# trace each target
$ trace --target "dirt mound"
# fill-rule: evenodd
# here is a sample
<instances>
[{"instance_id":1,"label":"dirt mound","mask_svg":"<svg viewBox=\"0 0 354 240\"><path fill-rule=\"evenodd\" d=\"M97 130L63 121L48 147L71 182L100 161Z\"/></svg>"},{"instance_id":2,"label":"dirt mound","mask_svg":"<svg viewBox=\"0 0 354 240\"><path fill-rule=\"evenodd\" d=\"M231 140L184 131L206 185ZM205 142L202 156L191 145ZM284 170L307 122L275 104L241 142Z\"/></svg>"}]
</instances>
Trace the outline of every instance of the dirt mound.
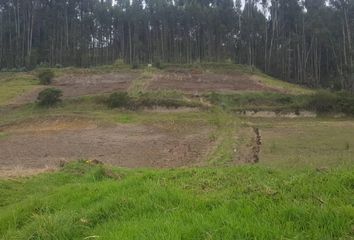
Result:
<instances>
[{"instance_id":1,"label":"dirt mound","mask_svg":"<svg viewBox=\"0 0 354 240\"><path fill-rule=\"evenodd\" d=\"M209 73L194 71L185 71L170 71L166 73L162 73L155 76L148 89L153 90L180 90L186 92L193 93L200 92L221 91L225 92L232 91L280 91L277 89L266 86L260 82L253 79L248 75L240 73L221 74L215 73Z\"/></svg>"},{"instance_id":2,"label":"dirt mound","mask_svg":"<svg viewBox=\"0 0 354 240\"><path fill-rule=\"evenodd\" d=\"M62 120L52 121L16 126L10 126L2 130L7 134L5 138L0 139L0 161L1 165L0 170L4 171L11 169L35 169L50 168L59 166L60 162L81 159L93 159L108 164L124 167L171 167L192 166L201 163L208 152L211 144L208 137L211 129L204 127L190 127L186 129L167 130L161 127L155 126L133 125L120 125L101 127L96 125L92 122L85 124L80 120L67 122Z\"/></svg>"}]
</instances>

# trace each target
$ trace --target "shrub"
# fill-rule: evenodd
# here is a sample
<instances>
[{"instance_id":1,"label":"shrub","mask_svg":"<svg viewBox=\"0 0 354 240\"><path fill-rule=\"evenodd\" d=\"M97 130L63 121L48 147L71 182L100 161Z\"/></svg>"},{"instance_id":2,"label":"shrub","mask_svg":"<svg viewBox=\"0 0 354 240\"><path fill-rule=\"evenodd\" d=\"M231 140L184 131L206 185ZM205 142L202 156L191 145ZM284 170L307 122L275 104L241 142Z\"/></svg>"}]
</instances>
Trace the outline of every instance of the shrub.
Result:
<instances>
[{"instance_id":1,"label":"shrub","mask_svg":"<svg viewBox=\"0 0 354 240\"><path fill-rule=\"evenodd\" d=\"M138 69L139 68L139 64L137 63L133 63L132 65L132 69Z\"/></svg>"},{"instance_id":2,"label":"shrub","mask_svg":"<svg viewBox=\"0 0 354 240\"><path fill-rule=\"evenodd\" d=\"M313 110L320 113L333 112L334 112L339 109L337 109L337 97L335 94L325 91L319 91L311 97L308 103L308 107Z\"/></svg>"},{"instance_id":3,"label":"shrub","mask_svg":"<svg viewBox=\"0 0 354 240\"><path fill-rule=\"evenodd\" d=\"M54 77L54 72L52 70L48 69L44 70L43 69L40 73L39 71L38 77L40 81L41 84L45 85L49 85Z\"/></svg>"},{"instance_id":4,"label":"shrub","mask_svg":"<svg viewBox=\"0 0 354 240\"><path fill-rule=\"evenodd\" d=\"M42 62L37 66L41 68L46 68L50 67L50 64L47 62Z\"/></svg>"},{"instance_id":5,"label":"shrub","mask_svg":"<svg viewBox=\"0 0 354 240\"><path fill-rule=\"evenodd\" d=\"M123 59L122 59L119 58L115 60L114 65L117 66L124 65L125 64Z\"/></svg>"},{"instance_id":6,"label":"shrub","mask_svg":"<svg viewBox=\"0 0 354 240\"><path fill-rule=\"evenodd\" d=\"M131 100L129 96L126 92L116 92L118 93L113 93L108 97L107 101L107 105L111 108L128 107L130 104Z\"/></svg>"},{"instance_id":7,"label":"shrub","mask_svg":"<svg viewBox=\"0 0 354 240\"><path fill-rule=\"evenodd\" d=\"M354 95L349 93L339 93L338 96L337 102L338 108L339 108L341 112L348 114L354 115Z\"/></svg>"},{"instance_id":8,"label":"shrub","mask_svg":"<svg viewBox=\"0 0 354 240\"><path fill-rule=\"evenodd\" d=\"M336 112L340 112L348 114L354 114L354 95L347 93L341 92L343 93L333 93L325 91L320 91L311 97L308 103L308 108L309 108L316 111L320 113Z\"/></svg>"},{"instance_id":9,"label":"shrub","mask_svg":"<svg viewBox=\"0 0 354 240\"><path fill-rule=\"evenodd\" d=\"M160 59L159 58L155 58L153 62L153 66L158 69L162 69L162 65Z\"/></svg>"},{"instance_id":10,"label":"shrub","mask_svg":"<svg viewBox=\"0 0 354 240\"><path fill-rule=\"evenodd\" d=\"M52 106L56 104L61 101L62 91L58 89L52 88L47 88L39 93L37 99L39 105L44 106Z\"/></svg>"},{"instance_id":11,"label":"shrub","mask_svg":"<svg viewBox=\"0 0 354 240\"><path fill-rule=\"evenodd\" d=\"M112 93L105 101L108 107L113 108L125 108L131 110L135 110L146 107L147 108L151 108L157 106L170 108L187 107L200 107L201 105L195 102L189 102L182 99L171 97L167 97L156 95L156 93L153 94L149 93L142 93L138 96L134 97L129 96L126 92L120 92L116 93Z\"/></svg>"}]
</instances>

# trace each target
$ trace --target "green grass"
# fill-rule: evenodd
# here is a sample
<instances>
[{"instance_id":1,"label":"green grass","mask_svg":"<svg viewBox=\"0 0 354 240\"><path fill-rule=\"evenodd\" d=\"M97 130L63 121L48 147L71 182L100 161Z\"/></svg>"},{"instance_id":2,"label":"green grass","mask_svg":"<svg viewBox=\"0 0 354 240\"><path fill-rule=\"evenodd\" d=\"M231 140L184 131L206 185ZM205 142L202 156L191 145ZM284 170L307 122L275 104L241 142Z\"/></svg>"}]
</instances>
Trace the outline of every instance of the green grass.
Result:
<instances>
[{"instance_id":1,"label":"green grass","mask_svg":"<svg viewBox=\"0 0 354 240\"><path fill-rule=\"evenodd\" d=\"M312 94L296 95L284 93L266 92L252 92L230 93L220 93L212 92L203 96L213 104L221 107L226 110L239 112L248 110L257 111L291 112L297 112L304 110L316 112L321 115L328 114L343 113L349 115L354 115L354 95L350 93L344 92L317 91Z\"/></svg>"},{"instance_id":2,"label":"green grass","mask_svg":"<svg viewBox=\"0 0 354 240\"><path fill-rule=\"evenodd\" d=\"M314 118L304 119L247 119L252 123L260 128L263 143L260 158L260 164L270 167L283 168L328 168L341 166L343 167L354 166L354 123L353 119Z\"/></svg>"},{"instance_id":3,"label":"green grass","mask_svg":"<svg viewBox=\"0 0 354 240\"><path fill-rule=\"evenodd\" d=\"M236 111L249 110L259 111L263 110L272 111L294 111L308 108L309 95L291 95L282 93L260 92L246 92L229 94L215 93L216 92L205 95L205 96L211 103L222 107L226 110Z\"/></svg>"},{"instance_id":4,"label":"green grass","mask_svg":"<svg viewBox=\"0 0 354 240\"><path fill-rule=\"evenodd\" d=\"M131 85L128 90L129 94L134 97L138 96L138 95L147 91L147 87L152 80L157 70L150 68L152 69L144 69L137 79L135 79Z\"/></svg>"},{"instance_id":5,"label":"green grass","mask_svg":"<svg viewBox=\"0 0 354 240\"><path fill-rule=\"evenodd\" d=\"M7 138L8 136L9 135L3 132L0 132L0 141Z\"/></svg>"},{"instance_id":6,"label":"green grass","mask_svg":"<svg viewBox=\"0 0 354 240\"><path fill-rule=\"evenodd\" d=\"M33 76L29 74L21 73L0 73L0 106L7 104L8 102L21 94L22 94L32 89L37 85L38 85L38 80Z\"/></svg>"},{"instance_id":7,"label":"green grass","mask_svg":"<svg viewBox=\"0 0 354 240\"><path fill-rule=\"evenodd\" d=\"M239 119L235 118L231 115L230 115L218 108L213 109L211 116L213 117L210 120L213 125L217 127L217 131L213 132L211 137L210 135L210 139L217 142L216 149L209 154L207 162L211 165L218 166L223 165L227 165L232 164L235 158L235 154L234 150L237 144L238 143L236 139L237 133L240 127L240 123Z\"/></svg>"},{"instance_id":8,"label":"green grass","mask_svg":"<svg viewBox=\"0 0 354 240\"><path fill-rule=\"evenodd\" d=\"M114 64L110 65L104 65L87 68L70 67L58 68L49 68L54 71L56 76L60 76L68 74L73 74L71 75L80 74L101 74L117 72L135 72L140 74L141 70L135 70L131 69L131 66L126 64ZM37 72L42 69L40 68L33 70L34 73L38 73Z\"/></svg>"},{"instance_id":9,"label":"green grass","mask_svg":"<svg viewBox=\"0 0 354 240\"><path fill-rule=\"evenodd\" d=\"M83 162L67 165L61 172L40 175L32 178L0 181L0 237L5 240L18 239L82 239L94 236L104 239L286 239L349 239L354 236L352 230L354 215L353 197L354 193L354 169L337 169L326 172L308 171L279 171L258 167L178 169L164 170L129 170L92 166Z\"/></svg>"},{"instance_id":10,"label":"green grass","mask_svg":"<svg viewBox=\"0 0 354 240\"><path fill-rule=\"evenodd\" d=\"M114 122L121 123L121 118L124 123L129 119L128 123L147 123L163 121L172 121L176 123L186 121L187 123L198 122L200 121L205 122L211 121L215 116L207 110L203 110L194 112L173 112L171 113L142 111L130 111L122 109L111 109L101 102L106 98L101 96L88 96L81 98L66 100L54 107L48 108L39 106L35 104L29 104L18 107L14 109L4 108L4 112L0 120L0 125L10 124L11 123L25 121L29 119L44 118L54 116L71 116L95 118L104 122ZM154 95L153 95L155 97L159 97Z\"/></svg>"},{"instance_id":11,"label":"green grass","mask_svg":"<svg viewBox=\"0 0 354 240\"><path fill-rule=\"evenodd\" d=\"M270 87L274 87L285 91L286 93L296 95L306 95L313 94L315 91L311 89L295 84L279 80L263 73L259 71L256 72L257 78L259 80L266 85Z\"/></svg>"}]
</instances>

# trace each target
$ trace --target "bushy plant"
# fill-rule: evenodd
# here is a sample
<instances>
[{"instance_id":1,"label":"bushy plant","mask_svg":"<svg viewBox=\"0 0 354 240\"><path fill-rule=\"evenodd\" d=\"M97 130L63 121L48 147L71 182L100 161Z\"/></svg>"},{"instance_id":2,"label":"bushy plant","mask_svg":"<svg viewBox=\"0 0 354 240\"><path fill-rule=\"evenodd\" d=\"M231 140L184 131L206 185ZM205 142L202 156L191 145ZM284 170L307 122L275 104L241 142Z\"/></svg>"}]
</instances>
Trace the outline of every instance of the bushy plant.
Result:
<instances>
[{"instance_id":1,"label":"bushy plant","mask_svg":"<svg viewBox=\"0 0 354 240\"><path fill-rule=\"evenodd\" d=\"M61 101L62 91L59 89L51 88L47 88L39 93L37 98L38 104L38 105L43 106L52 106L56 104Z\"/></svg>"},{"instance_id":2,"label":"bushy plant","mask_svg":"<svg viewBox=\"0 0 354 240\"><path fill-rule=\"evenodd\" d=\"M319 92L312 96L309 101L308 104L308 108L309 108L316 111L320 113L339 112L345 113L348 114L354 114L354 95L353 95L349 93L341 92L343 93L333 93L325 91L319 91Z\"/></svg>"},{"instance_id":3,"label":"bushy plant","mask_svg":"<svg viewBox=\"0 0 354 240\"><path fill-rule=\"evenodd\" d=\"M133 63L132 64L132 69L138 69L139 68L139 64L135 62Z\"/></svg>"},{"instance_id":4,"label":"bushy plant","mask_svg":"<svg viewBox=\"0 0 354 240\"><path fill-rule=\"evenodd\" d=\"M336 109L337 102L337 98L335 94L325 91L319 91L311 97L308 104L309 104L309 108L316 111L320 113L330 112L334 112Z\"/></svg>"},{"instance_id":5,"label":"bushy plant","mask_svg":"<svg viewBox=\"0 0 354 240\"><path fill-rule=\"evenodd\" d=\"M179 98L171 97L165 97L154 94L148 93L142 93L135 97L131 97L125 92L118 92L116 93L112 93L105 101L108 107L113 108L124 108L132 110L136 110L142 108L150 108L158 106L163 107L171 108L186 107L198 107L201 105L194 102L189 102Z\"/></svg>"},{"instance_id":6,"label":"bushy plant","mask_svg":"<svg viewBox=\"0 0 354 240\"><path fill-rule=\"evenodd\" d=\"M107 101L107 105L111 108L128 107L130 104L131 100L129 96L126 92L115 92L117 93L113 93L108 97Z\"/></svg>"},{"instance_id":7,"label":"bushy plant","mask_svg":"<svg viewBox=\"0 0 354 240\"><path fill-rule=\"evenodd\" d=\"M45 69L45 70L40 71L38 75L39 80L42 85L49 85L52 81L54 77L54 73L53 71L49 69Z\"/></svg>"},{"instance_id":8,"label":"bushy plant","mask_svg":"<svg viewBox=\"0 0 354 240\"><path fill-rule=\"evenodd\" d=\"M153 65L155 68L162 69L162 65L160 59L159 58L155 58L153 62Z\"/></svg>"},{"instance_id":9,"label":"bushy plant","mask_svg":"<svg viewBox=\"0 0 354 240\"><path fill-rule=\"evenodd\" d=\"M115 60L114 65L117 66L124 65L125 64L123 59L119 58Z\"/></svg>"},{"instance_id":10,"label":"bushy plant","mask_svg":"<svg viewBox=\"0 0 354 240\"><path fill-rule=\"evenodd\" d=\"M349 93L339 93L338 96L337 102L338 108L339 108L341 112L348 114L354 115L354 95Z\"/></svg>"}]
</instances>

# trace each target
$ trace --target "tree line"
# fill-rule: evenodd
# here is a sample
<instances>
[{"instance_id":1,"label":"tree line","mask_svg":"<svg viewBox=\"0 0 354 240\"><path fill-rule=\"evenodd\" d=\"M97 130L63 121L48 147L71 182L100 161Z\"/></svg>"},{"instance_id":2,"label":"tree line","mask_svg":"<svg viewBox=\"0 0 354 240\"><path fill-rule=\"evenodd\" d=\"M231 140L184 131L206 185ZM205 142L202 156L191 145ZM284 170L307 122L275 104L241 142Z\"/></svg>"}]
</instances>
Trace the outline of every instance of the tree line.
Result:
<instances>
[{"instance_id":1,"label":"tree line","mask_svg":"<svg viewBox=\"0 0 354 240\"><path fill-rule=\"evenodd\" d=\"M112 63L118 59L130 64L136 64L161 62L172 63L220 62L229 61L256 67L271 75L296 83L317 87L321 86L354 91L354 38L354 0L246 0L243 6L240 0L119 0L112 2L112 0L0 0L0 69L21 68L31 69L42 63L46 63L52 66L58 65L87 67L96 65Z\"/></svg>"}]
</instances>

